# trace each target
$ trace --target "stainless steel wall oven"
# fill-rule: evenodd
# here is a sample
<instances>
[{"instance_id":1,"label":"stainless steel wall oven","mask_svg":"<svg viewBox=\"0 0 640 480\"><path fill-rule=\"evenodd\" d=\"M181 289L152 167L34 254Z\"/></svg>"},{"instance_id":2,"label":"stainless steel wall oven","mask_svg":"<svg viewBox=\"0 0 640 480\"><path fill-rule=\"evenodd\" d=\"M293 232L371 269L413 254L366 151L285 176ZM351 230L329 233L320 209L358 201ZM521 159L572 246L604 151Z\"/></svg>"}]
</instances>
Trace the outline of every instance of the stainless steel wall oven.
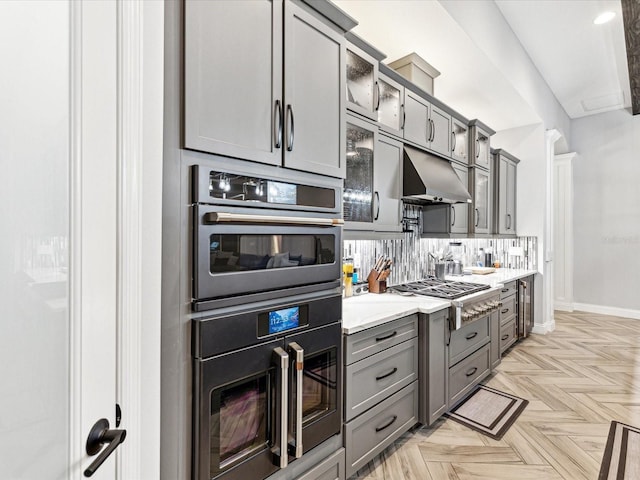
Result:
<instances>
[{"instance_id":1,"label":"stainless steel wall oven","mask_svg":"<svg viewBox=\"0 0 640 480\"><path fill-rule=\"evenodd\" d=\"M340 286L340 261L342 225L340 210L340 192L338 188L314 186L214 170L197 164L192 168L194 241L193 250L193 309L197 311L230 306L235 304L272 299L283 296L333 288Z\"/></svg>"},{"instance_id":2,"label":"stainless steel wall oven","mask_svg":"<svg viewBox=\"0 0 640 480\"><path fill-rule=\"evenodd\" d=\"M273 301L230 308L208 317L192 320L194 363L194 424L193 428L194 478L198 480L222 479L227 480L263 479L276 472L324 441L341 432L341 312L342 306L340 293L316 292Z\"/></svg>"}]
</instances>

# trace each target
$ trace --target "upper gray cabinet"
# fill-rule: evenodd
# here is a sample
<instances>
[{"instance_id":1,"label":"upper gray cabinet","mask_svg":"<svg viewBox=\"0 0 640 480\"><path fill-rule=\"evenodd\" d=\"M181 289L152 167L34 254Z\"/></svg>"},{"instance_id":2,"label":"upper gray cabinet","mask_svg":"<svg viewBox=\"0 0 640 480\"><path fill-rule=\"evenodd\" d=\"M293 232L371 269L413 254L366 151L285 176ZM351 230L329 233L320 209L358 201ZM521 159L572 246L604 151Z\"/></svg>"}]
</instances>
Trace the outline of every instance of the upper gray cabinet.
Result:
<instances>
[{"instance_id":1,"label":"upper gray cabinet","mask_svg":"<svg viewBox=\"0 0 640 480\"><path fill-rule=\"evenodd\" d=\"M448 157L451 155L451 115L444 110L432 104L421 96L407 89L405 92L405 107L404 138L418 145Z\"/></svg>"},{"instance_id":2,"label":"upper gray cabinet","mask_svg":"<svg viewBox=\"0 0 640 480\"><path fill-rule=\"evenodd\" d=\"M469 168L470 174L470 182L472 201L470 209L469 233L478 234L490 234L492 226L491 223L491 188L492 186L490 173L483 169L476 167Z\"/></svg>"},{"instance_id":3,"label":"upper gray cabinet","mask_svg":"<svg viewBox=\"0 0 640 480\"><path fill-rule=\"evenodd\" d=\"M385 58L384 54L353 33L349 32L344 36L347 40L346 53L346 104L348 109L375 121L378 121L378 112L381 102L381 87L379 83L379 62Z\"/></svg>"},{"instance_id":4,"label":"upper gray cabinet","mask_svg":"<svg viewBox=\"0 0 640 480\"><path fill-rule=\"evenodd\" d=\"M345 41L343 35L306 8L289 1L246 0L241 2L185 0L184 104L184 148L344 178L345 173L344 93L345 89Z\"/></svg>"},{"instance_id":5,"label":"upper gray cabinet","mask_svg":"<svg viewBox=\"0 0 640 480\"><path fill-rule=\"evenodd\" d=\"M462 164L468 165L469 161L469 130L467 123L452 116L451 123L451 159Z\"/></svg>"},{"instance_id":6,"label":"upper gray cabinet","mask_svg":"<svg viewBox=\"0 0 640 480\"><path fill-rule=\"evenodd\" d=\"M380 95L379 100L378 115L377 119L381 130L396 136L402 138L405 120L404 111L404 101L405 91L404 86L382 73L379 73L378 82Z\"/></svg>"},{"instance_id":7,"label":"upper gray cabinet","mask_svg":"<svg viewBox=\"0 0 640 480\"><path fill-rule=\"evenodd\" d=\"M384 135L379 135L377 125L348 114L347 119L347 150L346 154L347 170L344 187L343 202L345 230L363 230L381 232L401 232L401 223L402 153L402 143Z\"/></svg>"},{"instance_id":8,"label":"upper gray cabinet","mask_svg":"<svg viewBox=\"0 0 640 480\"><path fill-rule=\"evenodd\" d=\"M491 157L490 138L495 132L478 120L471 120L469 124L471 128L471 142L470 149L471 153L470 160L470 164L484 169L489 170L492 162Z\"/></svg>"},{"instance_id":9,"label":"upper gray cabinet","mask_svg":"<svg viewBox=\"0 0 640 480\"><path fill-rule=\"evenodd\" d=\"M501 235L516 235L516 218L517 206L516 202L517 196L516 192L517 170L518 159L502 149L498 149L493 152L494 164L493 170L495 186L494 193L494 232Z\"/></svg>"}]
</instances>

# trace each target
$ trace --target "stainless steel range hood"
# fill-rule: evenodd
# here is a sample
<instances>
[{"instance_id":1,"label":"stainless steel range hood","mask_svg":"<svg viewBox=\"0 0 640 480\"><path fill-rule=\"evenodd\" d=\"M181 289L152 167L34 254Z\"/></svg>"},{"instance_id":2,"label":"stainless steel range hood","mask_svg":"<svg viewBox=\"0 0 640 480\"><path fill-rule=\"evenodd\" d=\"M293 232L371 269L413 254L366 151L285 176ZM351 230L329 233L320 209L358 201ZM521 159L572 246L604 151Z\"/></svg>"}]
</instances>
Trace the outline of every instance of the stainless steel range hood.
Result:
<instances>
[{"instance_id":1,"label":"stainless steel range hood","mask_svg":"<svg viewBox=\"0 0 640 480\"><path fill-rule=\"evenodd\" d=\"M471 197L466 186L462 183L452 167L449 161L440 158L412 147L404 145L403 197L410 201L421 203L471 203Z\"/></svg>"}]
</instances>

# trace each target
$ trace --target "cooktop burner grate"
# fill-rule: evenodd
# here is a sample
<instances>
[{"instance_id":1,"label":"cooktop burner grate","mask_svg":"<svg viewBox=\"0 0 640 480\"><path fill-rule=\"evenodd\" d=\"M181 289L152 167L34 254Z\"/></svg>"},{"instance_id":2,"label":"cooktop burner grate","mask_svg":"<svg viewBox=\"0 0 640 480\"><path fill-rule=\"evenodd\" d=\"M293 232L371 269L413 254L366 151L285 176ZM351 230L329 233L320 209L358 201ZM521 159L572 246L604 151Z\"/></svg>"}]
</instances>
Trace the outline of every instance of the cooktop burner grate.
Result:
<instances>
[{"instance_id":1,"label":"cooktop burner grate","mask_svg":"<svg viewBox=\"0 0 640 480\"><path fill-rule=\"evenodd\" d=\"M491 288L487 285L465 282L452 281L442 280L435 277L427 277L426 279L390 287L394 291L403 294L409 294L429 296L448 299L450 300Z\"/></svg>"}]
</instances>

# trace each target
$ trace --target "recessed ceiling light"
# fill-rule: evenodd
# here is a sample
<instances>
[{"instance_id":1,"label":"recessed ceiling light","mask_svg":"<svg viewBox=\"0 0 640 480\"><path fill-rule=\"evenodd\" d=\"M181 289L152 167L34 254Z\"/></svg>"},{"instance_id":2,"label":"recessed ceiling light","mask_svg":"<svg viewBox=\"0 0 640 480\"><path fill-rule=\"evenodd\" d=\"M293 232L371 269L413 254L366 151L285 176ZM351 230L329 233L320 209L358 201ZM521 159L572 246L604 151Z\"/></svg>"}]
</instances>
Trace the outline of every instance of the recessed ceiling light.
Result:
<instances>
[{"instance_id":1,"label":"recessed ceiling light","mask_svg":"<svg viewBox=\"0 0 640 480\"><path fill-rule=\"evenodd\" d=\"M595 18L593 22L595 25L603 24L610 21L615 17L615 13L610 11L608 11L602 13Z\"/></svg>"}]
</instances>

